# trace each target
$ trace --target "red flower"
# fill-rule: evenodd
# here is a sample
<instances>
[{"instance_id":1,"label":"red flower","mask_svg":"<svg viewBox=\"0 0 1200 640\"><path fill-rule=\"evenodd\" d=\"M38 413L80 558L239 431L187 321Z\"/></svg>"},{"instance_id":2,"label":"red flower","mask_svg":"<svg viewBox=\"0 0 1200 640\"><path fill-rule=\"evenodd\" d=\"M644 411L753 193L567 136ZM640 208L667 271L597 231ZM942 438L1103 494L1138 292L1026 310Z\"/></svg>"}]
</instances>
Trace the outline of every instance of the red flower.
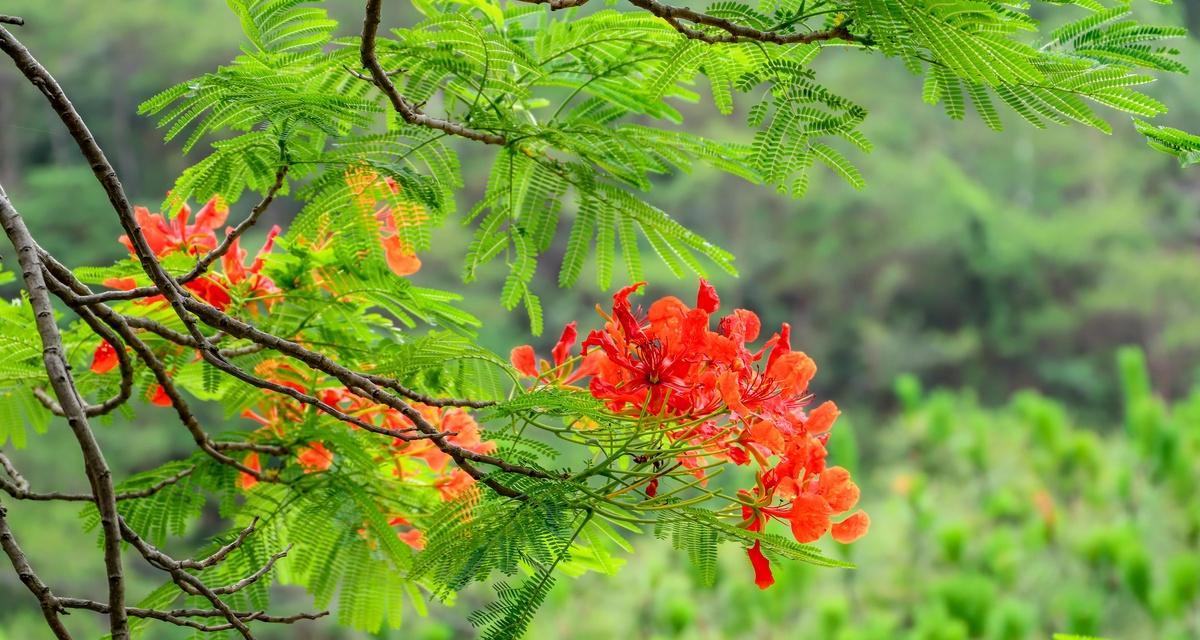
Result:
<instances>
[{"instance_id":1,"label":"red flower","mask_svg":"<svg viewBox=\"0 0 1200 640\"><path fill-rule=\"evenodd\" d=\"M400 227L422 226L429 218L423 206L412 203L396 204L394 196L400 193L400 185L392 178L386 177L381 180L377 173L364 167L347 170L346 181L354 194L357 207L366 210L373 210L381 199L393 202L375 212L376 219L380 222L380 240L388 266L396 275L407 276L420 270L422 263L409 242L401 235Z\"/></svg>"},{"instance_id":2,"label":"red flower","mask_svg":"<svg viewBox=\"0 0 1200 640\"><path fill-rule=\"evenodd\" d=\"M213 271L187 282L184 286L193 294L219 310L226 311L232 303L232 291L236 288L244 288L243 295L254 298L263 298L268 307L280 291L272 281L261 273L265 263L264 258L272 249L281 228L276 225L269 230L267 239L249 267L245 266L246 253L240 246L239 239L235 238L220 260L224 274ZM209 252L217 246L217 240L211 226L222 224L228 211L213 198L201 211L193 225L187 224L188 208L184 207L174 222L168 223L159 216L145 212L143 226L150 225L153 231L146 231L147 239L160 257L181 249L193 253ZM106 279L103 285L118 290L132 290L138 285L133 277ZM157 295L140 299L138 304L152 304L164 300L163 296ZM132 253L132 246L127 237L123 236L119 239ZM227 236L233 228L226 228Z\"/></svg>"},{"instance_id":3,"label":"red flower","mask_svg":"<svg viewBox=\"0 0 1200 640\"><path fill-rule=\"evenodd\" d=\"M244 472L239 472L239 487L243 490L248 490L255 486L259 481L254 475ZM261 470L261 464L257 453L251 452L244 457L243 462L244 466L257 472Z\"/></svg>"},{"instance_id":4,"label":"red flower","mask_svg":"<svg viewBox=\"0 0 1200 640\"><path fill-rule=\"evenodd\" d=\"M549 384L571 385L584 377L594 373L597 360L594 353L592 357L584 356L577 367L570 353L579 338L575 321L566 325L558 341L552 349L552 364L543 360L539 365L536 353L531 345L516 346L510 353L510 360L515 369L523 375L537 379L541 382Z\"/></svg>"},{"instance_id":5,"label":"red flower","mask_svg":"<svg viewBox=\"0 0 1200 640\"><path fill-rule=\"evenodd\" d=\"M119 365L119 358L117 352L109 342L102 340L101 343L94 352L90 369L93 373L102 374L109 372Z\"/></svg>"},{"instance_id":6,"label":"red flower","mask_svg":"<svg viewBox=\"0 0 1200 640\"><path fill-rule=\"evenodd\" d=\"M404 527L408 527L407 530L397 532L397 537L403 542L415 550L419 551L424 549L426 545L423 532L411 526L411 522L405 518L397 516L390 520L389 524L394 527L399 526Z\"/></svg>"},{"instance_id":7,"label":"red flower","mask_svg":"<svg viewBox=\"0 0 1200 640\"><path fill-rule=\"evenodd\" d=\"M219 196L214 196L198 212L194 223L187 222L192 210L186 203L182 205L179 212L174 219L168 220L160 214L151 214L145 207L134 207L135 218L150 247L159 258L177 251L183 251L194 254L210 251L218 245L215 230L225 223L229 209ZM127 235L123 235L118 239L129 251L131 255L135 253L132 242Z\"/></svg>"},{"instance_id":8,"label":"red flower","mask_svg":"<svg viewBox=\"0 0 1200 640\"><path fill-rule=\"evenodd\" d=\"M155 406L168 407L172 405L171 399L165 391L165 389L160 385L156 385L153 392L150 402Z\"/></svg>"},{"instance_id":9,"label":"red flower","mask_svg":"<svg viewBox=\"0 0 1200 640\"><path fill-rule=\"evenodd\" d=\"M297 461L306 473L318 472L327 470L332 464L333 459L333 455L321 442L310 442L308 447L304 447L300 448L297 457Z\"/></svg>"}]
</instances>

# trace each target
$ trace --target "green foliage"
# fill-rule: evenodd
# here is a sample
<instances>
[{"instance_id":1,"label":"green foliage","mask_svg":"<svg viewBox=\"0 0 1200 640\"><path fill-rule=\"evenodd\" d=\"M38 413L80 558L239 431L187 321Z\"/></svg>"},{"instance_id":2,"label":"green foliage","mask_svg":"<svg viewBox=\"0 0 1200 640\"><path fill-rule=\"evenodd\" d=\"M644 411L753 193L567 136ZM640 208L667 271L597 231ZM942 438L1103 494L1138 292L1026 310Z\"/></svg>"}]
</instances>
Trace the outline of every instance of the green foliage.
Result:
<instances>
[{"instance_id":1,"label":"green foliage","mask_svg":"<svg viewBox=\"0 0 1200 640\"><path fill-rule=\"evenodd\" d=\"M464 181L457 143L444 132L405 122L382 93L362 78L355 39L336 37L337 23L311 1L229 0L249 42L233 64L163 91L141 105L185 151L218 136L209 154L182 174L162 208L219 195L232 202L269 189L286 166L283 193L301 202L300 211L263 271L290 294L261 316L253 299L233 299L265 331L319 347L344 366L394 378L424 392L501 401L481 414L501 456L549 474L537 481L498 471L488 477L519 489L523 499L507 499L486 490L444 505L370 453L369 437L314 412L305 412L277 443L298 449L320 440L337 454L329 471L307 472L290 463L267 469L288 483L242 491L237 473L199 457L137 474L118 490L142 490L191 467L194 472L146 500L122 504L124 517L156 545L186 534L214 495L230 523L263 522L253 541L206 577L229 583L259 567L274 550L292 544L292 559L275 570L277 581L305 587L319 607L337 605L339 622L373 633L401 625L404 608L422 608L422 590L446 601L477 582L494 582L498 598L471 617L486 638L521 638L554 590L558 573L613 572L629 545L613 527L651 528L691 562L699 584L712 585L721 570L719 549L760 545L769 557L830 568L852 565L778 535L746 531L735 510L709 510L702 499L650 498L619 507L597 490L631 443L650 451L662 448L661 434L642 435L634 421L614 416L586 393L554 388L512 389L508 364L476 343L479 320L459 308L458 296L395 277L380 241L385 206L406 246L417 252L433 248L433 229L455 216ZM481 197L460 218L473 235L461 274L469 282L503 261L502 306L524 308L537 334L544 314L537 278L540 263L560 255L559 286L574 286L592 261L600 288L611 287L619 259L631 281L643 278L647 245L671 274L734 272L733 257L644 199L661 177L704 167L800 197L819 163L857 190L865 181L848 152L872 150L861 128L868 111L818 81L813 61L850 41L775 46L743 41L711 45L687 38L653 15L612 10L547 12L541 7L483 2L419 2L422 21L382 39L378 55L406 99L473 130L503 136ZM1153 79L1141 70L1180 72L1175 51L1156 44L1181 32L1127 21L1129 8L1077 3L1090 14L1032 45L1030 7L963 1L865 0L848 5L716 3L709 12L764 30L846 29L863 48L899 58L925 80L924 100L964 119L968 100L988 128L1003 129L997 98L1035 126L1074 121L1109 132L1095 105L1152 118L1166 107L1136 89ZM998 527L1020 528L974 541L956 527L943 528L942 557L970 572L930 585L929 600L913 610L914 638L1020 637L1032 614L1006 603L1019 581L1018 534L1043 543L1057 535L1052 525L1029 518L1030 485L969 496ZM1026 439L1033 478L1057 478L1062 499L1085 500L1114 485L1128 501L1138 497L1141 479L1125 476L1088 487L1088 475L1110 467L1100 439L1064 423L1061 410L1025 395L1004 420ZM931 451L952 452L948 476L991 481L1014 460L995 461L983 409L948 393L924 395L914 379L897 384L906 416ZM1165 592L1156 558L1138 538L1135 524L1101 530L1080 545L1086 571L1118 583L1121 598L1149 614L1186 608L1196 594L1185 585L1196 572L1183 552ZM1188 468L1195 438L1172 434L1170 412L1137 379L1139 363L1130 356L1122 365L1128 389L1127 425L1156 482L1185 497L1196 483ZM0 423L18 424L47 413L28 400L28 380L41 381L36 337L18 303L0 342ZM189 351L149 336L180 388L237 416L258 403L261 390L221 376ZM727 116L744 109L750 130L744 140L718 141L676 129L707 84L713 109ZM549 468L557 448L523 434L530 425L578 447L591 457L583 475L568 481ZM1136 122L1152 146L1190 160L1200 146L1190 134ZM1084 631L1104 614L1094 597L1071 594L1059 615ZM919 476L903 498L919 534L936 519ZM427 549L417 554L395 535L394 514L412 515L427 533ZM82 373L97 338L78 326L67 334L71 360ZM79 269L89 283L138 273L126 260L113 267ZM266 608L270 594L265 582L236 597L236 606ZM263 351L237 360L248 371L274 371L277 356ZM81 373L81 387L89 398L111 393L113 381ZM154 318L176 332L185 328L164 309L121 309ZM830 444L850 464L859 455L853 439ZM190 269L191 257L179 255L164 261L174 274ZM924 474L937 471L938 459L915 456ZM146 605L169 606L168 591L155 591ZM140 371L135 386L148 393L156 383ZM825 628L845 626L832 607ZM311 370L284 372L311 383Z\"/></svg>"},{"instance_id":2,"label":"green foliage","mask_svg":"<svg viewBox=\"0 0 1200 640\"><path fill-rule=\"evenodd\" d=\"M562 287L577 282L594 237L598 285L611 287L618 243L630 280L642 278L641 251L647 244L673 274L707 272L701 258L733 274L732 256L641 199L655 177L704 164L798 197L808 191L811 167L820 163L858 189L866 182L844 149L871 150L860 128L868 110L838 95L818 80L812 62L837 42L770 46L755 42L709 44L686 37L664 21L643 12L545 12L536 5L489 3L423 2L416 6L425 19L379 42L379 58L385 69L399 69L395 88L413 105L436 100L449 121L503 137L483 196L462 220L476 228L462 271L467 282L498 258L508 270L500 298L507 310L523 305L536 334L543 328L542 304L533 284L538 265L554 243L560 218L573 218L557 279ZM230 0L251 43L233 64L162 92L142 105L142 113L158 113L168 141L189 131L184 149L223 129L243 133L220 143L177 181L167 204L266 188L279 165L293 167L288 180L310 180L295 195L307 204L291 234L302 235L332 223L342 232L345 251L360 251L375 222L355 213L347 172L366 169L397 181L392 207L422 207L425 214L403 226L403 236L417 251L428 248L429 231L454 210L454 193L462 185L455 148L447 146L444 132L405 123L378 90L361 77L356 40L335 38L335 24L315 2ZM1137 71L1183 72L1175 51L1157 43L1184 35L1179 28L1145 25L1130 18L1131 7L1079 3L1089 14L1051 32L1043 45L1033 47L1022 34L1040 29L1025 7L968 1L865 0L844 8L826 3L757 9L735 2L716 3L710 12L764 31L836 27L927 76L925 101L945 104L951 118L964 117L964 90L988 127L1003 128L992 95L1035 126L1076 121L1108 132L1110 126L1091 107L1093 103L1147 118L1162 113L1166 107L1135 89L1154 78ZM716 110L727 115L744 99L753 142L715 141L670 127L683 119L678 102L701 100L693 85L705 78ZM1155 147L1180 153L1187 135L1138 125ZM378 113L386 113L387 132L379 132Z\"/></svg>"}]
</instances>

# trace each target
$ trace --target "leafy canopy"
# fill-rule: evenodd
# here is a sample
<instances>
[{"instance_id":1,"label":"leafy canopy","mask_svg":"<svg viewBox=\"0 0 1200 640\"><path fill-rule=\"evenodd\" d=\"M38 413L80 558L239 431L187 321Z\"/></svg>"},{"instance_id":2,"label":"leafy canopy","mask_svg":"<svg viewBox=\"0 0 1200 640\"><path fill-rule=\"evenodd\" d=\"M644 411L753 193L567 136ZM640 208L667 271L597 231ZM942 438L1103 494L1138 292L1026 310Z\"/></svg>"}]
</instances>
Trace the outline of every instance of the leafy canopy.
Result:
<instances>
[{"instance_id":1,"label":"leafy canopy","mask_svg":"<svg viewBox=\"0 0 1200 640\"><path fill-rule=\"evenodd\" d=\"M630 281L642 279L641 249L647 245L672 272L734 271L733 256L642 199L656 176L705 164L798 198L805 194L818 163L859 189L866 184L852 157L872 148L860 129L868 109L840 96L821 79L814 64L820 55L848 55L847 48L899 59L907 70L926 77L923 99L961 120L970 100L977 115L996 131L1015 118L1037 127L1075 123L1111 132L1097 106L1149 119L1167 112L1164 105L1140 91L1159 72L1186 72L1167 41L1187 35L1178 27L1146 25L1134 20L1130 1L1107 6L1097 1L1013 3L947 0L765 0L758 6L722 0L701 13L638 0L635 10L568 6L480 1L414 2L423 19L378 41L378 58L407 107L429 105L438 126L395 110L362 69L358 38L336 37L337 25L314 2L230 1L249 38L244 54L220 70L176 85L142 104L142 112L159 115L168 140L183 136L186 151L214 133L241 132L214 144L212 153L181 176L165 206L219 194L234 201L246 189L265 191L280 163L292 166L291 179L307 181L294 195L307 204L293 228L303 234L331 219L351 238L369 236L373 222L343 215L352 197L343 176L347 165L366 165L401 184L396 202L423 206L429 215L401 231L418 252L429 248L429 229L457 212L455 194L463 184L454 139L461 133L497 148L483 197L465 207L460 220L476 230L462 269L465 281L501 258L509 272L500 298L507 309L523 304L536 334L542 327L541 304L531 284L540 259L550 250L563 217L570 225L558 279L561 287L575 284L592 253L601 289L612 285L619 251ZM732 140L712 140L684 131L681 103L703 101L725 114L743 113L750 135ZM1199 145L1189 135L1136 121L1152 145L1190 162ZM1046 34L1030 13L1049 8L1067 14L1072 21Z\"/></svg>"},{"instance_id":2,"label":"leafy canopy","mask_svg":"<svg viewBox=\"0 0 1200 640\"><path fill-rule=\"evenodd\" d=\"M583 0L499 3L489 0L415 1L419 22L380 35L380 1L367 0L363 35L345 37L316 1L228 0L247 36L242 54L225 67L170 88L141 105L186 152L212 139L211 152L179 177L161 210L207 201L197 216L136 213L146 247L122 238L137 260L52 274L68 292L56 294L84 316L65 332L84 398L114 397L95 416L135 395L174 409L203 451L120 482L119 516L153 545L187 532L213 494L227 519L256 527L253 535L222 534L211 546L225 561L201 568L236 610L265 610L270 596L262 574L307 588L319 607L336 603L340 622L367 630L400 625L405 607L423 611L423 592L445 600L471 583L503 577L494 602L470 617L492 639L520 637L559 574L617 570L628 533L650 530L686 553L704 582L715 581L718 543L746 547L760 587L770 586L770 558L844 567L808 544L827 533L847 542L867 531L865 513L830 522L853 507L859 491L841 467L825 467L825 437L838 412L832 402L804 410L814 363L791 348L787 325L756 347L758 317L739 309L708 328L720 300L703 280L694 309L668 296L638 314L628 298L638 286L619 290L606 326L587 337L590 353L570 354L578 336L572 322L549 362L520 347L508 362L475 344L479 321L456 307L457 296L408 281L437 226L454 217L475 230L462 270L466 281L502 260L508 272L499 298L506 308L524 307L536 335L544 325L533 274L565 235L557 282L574 286L592 258L601 290L614 284L618 252L629 280L640 280L646 245L675 275L733 269L733 256L643 199L659 176L705 164L797 198L805 194L818 163L858 188L865 183L852 158L872 147L860 130L868 110L827 87L814 66L819 56L858 52L898 60L909 72L925 75L924 100L961 119L969 99L979 117L995 130L1014 114L1036 127L1073 122L1110 132L1097 107L1131 113L1152 146L1192 163L1200 146L1191 134L1146 123L1167 108L1139 90L1158 72L1182 72L1175 50L1159 44L1184 32L1135 22L1131 5L1084 0L1028 4L953 0L766 0L757 6L722 0L702 12L648 0L630 0L633 9L594 6ZM48 399L30 301L0 310L0 414L41 424L64 409ZM248 265L236 239L279 194L303 203L294 221ZM701 102L746 120L747 134L710 140L685 131L683 102ZM263 426L207 438L176 389ZM460 153L495 153L481 198L460 208ZM146 610L207 604L173 580L143 599ZM757 467L752 487L730 495L705 483L731 463ZM245 223L219 243L215 231L246 192L265 194ZM151 288L155 261L206 307ZM1070 23L1044 34L1032 12L1071 11ZM766 530L772 518L790 523L792 539ZM288 546L296 559L275 566L277 548ZM94 527L105 517L91 505L82 515ZM96 283L119 291L80 294Z\"/></svg>"}]
</instances>

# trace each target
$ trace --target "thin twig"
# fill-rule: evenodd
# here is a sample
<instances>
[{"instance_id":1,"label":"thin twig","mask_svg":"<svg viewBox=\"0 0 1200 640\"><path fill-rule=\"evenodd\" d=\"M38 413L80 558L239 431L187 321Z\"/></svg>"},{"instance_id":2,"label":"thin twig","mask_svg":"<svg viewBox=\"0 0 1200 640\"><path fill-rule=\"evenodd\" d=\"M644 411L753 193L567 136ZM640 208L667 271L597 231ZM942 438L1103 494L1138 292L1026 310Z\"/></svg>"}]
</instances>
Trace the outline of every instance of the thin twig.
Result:
<instances>
[{"instance_id":1,"label":"thin twig","mask_svg":"<svg viewBox=\"0 0 1200 640\"><path fill-rule=\"evenodd\" d=\"M212 632L233 629L230 623L210 625L194 622L185 618L207 618L224 617L223 612L213 609L199 609L193 608L185 609L161 610L131 607L126 609L131 617L154 619L207 632ZM277 616L267 615L261 611L233 611L234 615L242 620L278 624L290 624L301 621L318 619L330 615L328 610L315 613L301 613L288 616ZM91 610L100 613L107 613L107 605L95 601L76 598L59 598L58 603L66 608Z\"/></svg>"},{"instance_id":2,"label":"thin twig","mask_svg":"<svg viewBox=\"0 0 1200 640\"><path fill-rule=\"evenodd\" d=\"M90 494L55 492L34 492L30 490L27 482L11 468L11 463L5 454L0 453L0 465L10 470L9 475L13 477L14 482L9 482L0 477L0 488L14 498L19 500L44 501L93 502L95 498ZM188 467L180 472L164 479L146 488L116 494L115 499L121 501L146 498L180 481L193 473L195 467Z\"/></svg>"},{"instance_id":3,"label":"thin twig","mask_svg":"<svg viewBox=\"0 0 1200 640\"><path fill-rule=\"evenodd\" d=\"M245 640L254 640L254 637L243 619L237 616L227 604L198 578L192 575L182 568L178 562L138 536L122 519L120 524L123 537L150 563L167 572L175 583L184 591L205 597L213 606Z\"/></svg>"},{"instance_id":4,"label":"thin twig","mask_svg":"<svg viewBox=\"0 0 1200 640\"><path fill-rule=\"evenodd\" d=\"M17 543L7 523L7 512L4 506L0 504L0 546L9 558L20 580L39 601L46 622L58 640L71 640L71 636L59 617L63 610L59 602L50 589L37 575L32 568L22 550Z\"/></svg>"},{"instance_id":5,"label":"thin twig","mask_svg":"<svg viewBox=\"0 0 1200 640\"><path fill-rule=\"evenodd\" d=\"M867 44L869 41L850 32L844 23L831 29L804 33L782 33L774 31L764 31L736 23L729 20L682 7L677 7L653 0L629 0L631 4L647 11L667 21L672 27L687 37L711 44L751 41L778 44L806 44L820 41L837 40ZM689 27L682 21L713 27L722 30L725 34L713 34Z\"/></svg>"},{"instance_id":6,"label":"thin twig","mask_svg":"<svg viewBox=\"0 0 1200 640\"><path fill-rule=\"evenodd\" d=\"M360 57L363 67L370 72L371 80L387 97L395 110L407 123L434 129L475 141L495 145L506 145L507 141L506 137L498 134L475 130L461 124L429 116L422 112L420 108L401 95L378 60L377 51L377 34L381 20L382 0L367 0L360 49Z\"/></svg>"}]
</instances>

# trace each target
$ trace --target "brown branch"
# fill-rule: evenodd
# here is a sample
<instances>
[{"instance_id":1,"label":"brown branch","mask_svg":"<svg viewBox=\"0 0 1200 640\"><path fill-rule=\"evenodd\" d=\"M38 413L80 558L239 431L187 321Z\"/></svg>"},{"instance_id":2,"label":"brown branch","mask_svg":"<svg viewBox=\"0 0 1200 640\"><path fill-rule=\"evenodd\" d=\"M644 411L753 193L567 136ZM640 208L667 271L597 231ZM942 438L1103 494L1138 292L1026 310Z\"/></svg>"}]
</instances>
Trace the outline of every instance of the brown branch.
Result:
<instances>
[{"instance_id":1,"label":"brown branch","mask_svg":"<svg viewBox=\"0 0 1200 640\"><path fill-rule=\"evenodd\" d=\"M464 125L439 118L432 117L422 112L420 108L401 95L378 60L377 51L377 34L381 20L382 0L367 0L360 46L360 57L363 67L369 71L371 80L387 97L395 110L407 123L434 129L450 134L487 144L506 145L508 140L502 135L472 129Z\"/></svg>"},{"instance_id":2,"label":"brown branch","mask_svg":"<svg viewBox=\"0 0 1200 640\"><path fill-rule=\"evenodd\" d=\"M131 607L126 609L131 617L154 619L207 632L212 632L233 629L232 624L208 625L189 620L185 618L202 618L225 617L222 612L212 609L186 609L160 610ZM301 613L288 616L270 616L261 611L248 612L244 611L233 611L235 616L245 621L251 621L280 624L290 624L305 620L315 620L329 615L329 610L315 613ZM59 598L57 602L66 608L84 609L107 614L107 605L96 601L74 598Z\"/></svg>"},{"instance_id":3,"label":"brown branch","mask_svg":"<svg viewBox=\"0 0 1200 640\"><path fill-rule=\"evenodd\" d=\"M233 594L255 583L270 571L278 560L287 556L294 545L289 544L285 549L270 556L266 562L261 568L244 578L234 583L223 587L213 588L212 593L220 595Z\"/></svg>"},{"instance_id":4,"label":"brown branch","mask_svg":"<svg viewBox=\"0 0 1200 640\"><path fill-rule=\"evenodd\" d=\"M200 560L193 560L187 559L178 561L179 567L188 569L201 570L217 565L222 561L233 551L241 547L251 534L255 532L259 519L255 517L248 526L241 531L233 541L219 548L215 552Z\"/></svg>"},{"instance_id":5,"label":"brown branch","mask_svg":"<svg viewBox=\"0 0 1200 640\"><path fill-rule=\"evenodd\" d=\"M118 392L112 397L98 405L85 404L84 413L89 417L107 414L121 405L129 399L133 383L133 370L131 362L124 348L124 344L112 330L99 321L91 310L82 307L75 309L88 326L113 348L118 359L119 371L121 377ZM36 399L52 413L58 416L66 416L63 410L56 400L40 388L34 388L33 393Z\"/></svg>"},{"instance_id":6,"label":"brown branch","mask_svg":"<svg viewBox=\"0 0 1200 640\"><path fill-rule=\"evenodd\" d=\"M214 448L211 440L176 387L172 378L165 365L133 331L125 321L123 316L105 305L97 304L89 308L102 320L115 330L150 370L170 401L180 420L188 430L197 446L208 455L225 465L233 467L260 480L267 480L265 474L250 468ZM45 260L45 267L52 277L46 281L50 287L68 306L85 308L76 302L78 295L77 291L87 291L86 286L79 282L65 266L52 259ZM61 282L62 278L67 278L67 283Z\"/></svg>"},{"instance_id":7,"label":"brown branch","mask_svg":"<svg viewBox=\"0 0 1200 640\"><path fill-rule=\"evenodd\" d=\"M561 10L586 5L591 0L521 0L533 4L543 4L548 5L551 11Z\"/></svg>"},{"instance_id":8,"label":"brown branch","mask_svg":"<svg viewBox=\"0 0 1200 640\"><path fill-rule=\"evenodd\" d=\"M653 0L629 0L631 4L647 11L665 20L674 28L687 37L712 44L751 41L778 44L806 44L820 41L837 40L864 44L868 44L869 40L851 33L845 24L827 30L804 33L782 33L774 31L764 31L736 23L729 20L682 7L677 7ZM713 27L722 30L725 34L713 34L687 26L684 22Z\"/></svg>"},{"instance_id":9,"label":"brown branch","mask_svg":"<svg viewBox=\"0 0 1200 640\"><path fill-rule=\"evenodd\" d=\"M509 497L521 497L520 493L486 476L474 463L489 464L507 472L539 478L554 478L552 475L540 470L510 463L500 458L467 450L452 443L418 411L398 397L386 391L363 375L338 364L323 354L309 350L296 343L262 331L207 304L195 299L187 299L184 304L187 309L207 324L238 338L249 340L277 351L303 363L311 368L331 375L356 394L397 410L406 417L441 450L452 458L459 467L500 494Z\"/></svg>"},{"instance_id":10,"label":"brown branch","mask_svg":"<svg viewBox=\"0 0 1200 640\"><path fill-rule=\"evenodd\" d=\"M260 202L252 208L248 216L228 233L218 246L201 257L189 272L176 279L179 284L185 284L194 280L204 274L213 264L230 250L233 242L239 238L257 222L273 202L282 187L289 168L286 164L277 169L274 182ZM107 291L88 295L81 303L86 304L122 300L130 300L158 295L162 292L156 285L121 291Z\"/></svg>"},{"instance_id":11,"label":"brown branch","mask_svg":"<svg viewBox=\"0 0 1200 640\"><path fill-rule=\"evenodd\" d=\"M71 640L71 636L59 617L64 612L62 606L51 590L35 573L15 539L7 523L7 512L4 506L0 504L0 546L9 558L20 580L38 600L44 617L48 625L58 640Z\"/></svg>"},{"instance_id":12,"label":"brown branch","mask_svg":"<svg viewBox=\"0 0 1200 640\"><path fill-rule=\"evenodd\" d=\"M18 26L22 26L26 23L22 17L0 14L0 23L6 24L10 24Z\"/></svg>"},{"instance_id":13,"label":"brown branch","mask_svg":"<svg viewBox=\"0 0 1200 640\"><path fill-rule=\"evenodd\" d=\"M82 453L85 469L100 515L111 610L110 617L110 631L114 640L127 640L128 626L125 612L124 582L115 496L110 470L88 422L81 399L71 376L60 333L37 251L37 246L24 223L5 195L0 192L0 223L16 251L23 278L34 313L36 326L43 345L43 362L56 397ZM13 44L23 50L7 30L0 28L0 49L13 56Z\"/></svg>"},{"instance_id":14,"label":"brown branch","mask_svg":"<svg viewBox=\"0 0 1200 640\"><path fill-rule=\"evenodd\" d=\"M15 487L21 490L28 490L29 484L15 467L6 455L0 452L0 465L12 479Z\"/></svg>"},{"instance_id":15,"label":"brown branch","mask_svg":"<svg viewBox=\"0 0 1200 640\"><path fill-rule=\"evenodd\" d=\"M494 406L497 402L491 401L475 401L463 399L445 398L434 397L411 389L390 378L376 375L364 374L365 378L378 385L392 390L409 399L433 407L446 407L483 408Z\"/></svg>"},{"instance_id":16,"label":"brown branch","mask_svg":"<svg viewBox=\"0 0 1200 640\"><path fill-rule=\"evenodd\" d=\"M254 640L254 637L243 619L237 616L227 604L198 578L192 575L182 568L178 562L142 539L124 521L120 520L121 532L124 538L128 542L151 564L168 573L177 586L186 593L192 593L205 597L213 606L245 640Z\"/></svg>"},{"instance_id":17,"label":"brown branch","mask_svg":"<svg viewBox=\"0 0 1200 640\"><path fill-rule=\"evenodd\" d=\"M95 498L90 494L85 494L54 492L33 492L29 490L28 483L13 469L10 461L4 454L0 452L0 464L8 470L13 482L0 478L0 488L15 499L35 501L57 501L94 502ZM195 468L189 467L178 473L143 489L115 494L115 500L121 501L146 498L176 483L192 474Z\"/></svg>"}]
</instances>

